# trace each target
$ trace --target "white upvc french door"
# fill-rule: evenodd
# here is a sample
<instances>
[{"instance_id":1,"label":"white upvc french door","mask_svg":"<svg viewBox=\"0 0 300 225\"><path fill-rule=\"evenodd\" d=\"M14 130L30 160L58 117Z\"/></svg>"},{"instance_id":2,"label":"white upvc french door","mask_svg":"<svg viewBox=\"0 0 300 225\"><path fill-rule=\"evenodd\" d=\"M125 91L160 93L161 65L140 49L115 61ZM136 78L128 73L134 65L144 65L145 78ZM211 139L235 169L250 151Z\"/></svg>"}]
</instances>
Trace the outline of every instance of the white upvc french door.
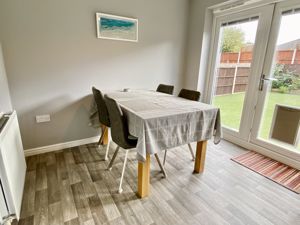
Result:
<instances>
[{"instance_id":1,"label":"white upvc french door","mask_svg":"<svg viewBox=\"0 0 300 225\"><path fill-rule=\"evenodd\" d=\"M272 24L268 42L268 46L261 74L266 77L259 77L259 85L257 93L257 105L256 105L252 131L250 137L250 141L255 144L271 150L280 154L285 155L297 161L300 161L300 145L299 128L300 124L294 121L290 124L292 118L287 118L290 113L292 115L300 111L300 42L299 22L300 22L300 0L291 0L276 3L272 19ZM284 120L287 130L283 129L282 133L286 132L290 129L297 129L293 132L294 140L291 142L283 141L279 138L273 139L272 134L278 108L282 106L284 110L291 111ZM282 87L282 90L289 93L276 93L272 87L272 80L278 81L274 77L280 68L282 73L286 73L291 77L291 84ZM285 61L279 62L283 55ZM283 53L291 55L284 56ZM288 90L290 85L292 90Z\"/></svg>"},{"instance_id":2,"label":"white upvc french door","mask_svg":"<svg viewBox=\"0 0 300 225\"><path fill-rule=\"evenodd\" d=\"M209 75L207 95L206 101L220 107L224 138L237 143L249 143L252 147L256 146L283 155L300 162L300 122L293 124L294 139L288 143L273 135L277 128L274 124L279 121L278 110L283 109L300 113L300 34L298 30L300 19L300 0L287 0L253 6L236 11L232 9L214 15L211 50L208 73ZM242 47L238 46L239 32L245 36ZM286 123L290 122L286 113Z\"/></svg>"},{"instance_id":3,"label":"white upvc french door","mask_svg":"<svg viewBox=\"0 0 300 225\"><path fill-rule=\"evenodd\" d=\"M229 121L222 119L223 133L244 140L248 140L253 120L255 102L253 96L257 75L260 74L266 50L268 40L266 37L269 32L271 24L270 18L273 12L273 5L269 5L258 8L250 9L240 12L216 16L214 21L213 40L212 49L210 58L209 75L209 84L210 89L208 91L210 94L206 100L207 102L211 102L221 108L221 115L227 114L226 117ZM233 52L229 51L223 52L225 35L232 30L246 29L248 28L253 31L248 40L251 44L252 57L248 60L236 50ZM239 91L237 87L242 78L248 79L248 84L243 87L244 95L238 96ZM227 105L223 106L223 102L218 103L218 92L225 93L228 103ZM230 121L231 113L234 114L234 121ZM237 101L234 99L237 97L242 98ZM226 62L226 53L229 59ZM243 69L247 76L243 75ZM240 72L241 76L237 76Z\"/></svg>"}]
</instances>

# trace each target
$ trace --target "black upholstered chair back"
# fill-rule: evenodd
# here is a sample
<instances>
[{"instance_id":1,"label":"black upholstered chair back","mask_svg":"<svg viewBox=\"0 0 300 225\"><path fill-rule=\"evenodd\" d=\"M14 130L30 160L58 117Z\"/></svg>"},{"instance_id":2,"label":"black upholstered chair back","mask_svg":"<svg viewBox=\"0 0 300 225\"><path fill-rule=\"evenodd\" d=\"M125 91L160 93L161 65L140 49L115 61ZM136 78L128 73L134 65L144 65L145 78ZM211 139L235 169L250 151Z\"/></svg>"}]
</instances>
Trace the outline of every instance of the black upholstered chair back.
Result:
<instances>
[{"instance_id":1,"label":"black upholstered chair back","mask_svg":"<svg viewBox=\"0 0 300 225\"><path fill-rule=\"evenodd\" d=\"M189 100L198 101L200 100L200 97L201 93L197 91L185 89L181 89L180 93L179 93L178 97L181 97Z\"/></svg>"},{"instance_id":2,"label":"black upholstered chair back","mask_svg":"<svg viewBox=\"0 0 300 225\"><path fill-rule=\"evenodd\" d=\"M110 122L107 107L104 100L104 97L100 90L99 90L94 87L92 87L92 90L93 94L96 104L99 117L99 119L100 123L108 127L110 127Z\"/></svg>"},{"instance_id":3,"label":"black upholstered chair back","mask_svg":"<svg viewBox=\"0 0 300 225\"><path fill-rule=\"evenodd\" d=\"M112 139L116 144L125 149L133 148L136 147L137 141L137 139L135 139L129 138L130 134L129 136L128 125L127 120L118 104L114 99L110 98L107 96L105 96L105 103L106 103L111 123L111 133Z\"/></svg>"},{"instance_id":4,"label":"black upholstered chair back","mask_svg":"<svg viewBox=\"0 0 300 225\"><path fill-rule=\"evenodd\" d=\"M168 94L172 95L174 90L174 86L171 85L159 84L159 86L158 86L156 91L159 92Z\"/></svg>"}]
</instances>

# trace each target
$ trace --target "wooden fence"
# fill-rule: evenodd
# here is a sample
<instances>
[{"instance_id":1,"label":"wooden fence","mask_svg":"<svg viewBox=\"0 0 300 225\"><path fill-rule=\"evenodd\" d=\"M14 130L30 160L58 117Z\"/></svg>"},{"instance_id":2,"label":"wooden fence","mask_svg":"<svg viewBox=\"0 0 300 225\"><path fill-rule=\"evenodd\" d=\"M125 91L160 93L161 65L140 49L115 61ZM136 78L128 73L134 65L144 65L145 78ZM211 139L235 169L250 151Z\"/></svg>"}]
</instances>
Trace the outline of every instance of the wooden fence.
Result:
<instances>
[{"instance_id":1,"label":"wooden fence","mask_svg":"<svg viewBox=\"0 0 300 225\"><path fill-rule=\"evenodd\" d=\"M230 53L221 53L221 62L218 69L217 74L218 72L217 82L216 95L220 95L229 94L240 92L245 92L247 87L250 73L250 69L252 58L252 51L244 51L246 52ZM283 50L277 51L276 56L276 63L284 65L290 71L300 75L300 49L296 50Z\"/></svg>"}]
</instances>

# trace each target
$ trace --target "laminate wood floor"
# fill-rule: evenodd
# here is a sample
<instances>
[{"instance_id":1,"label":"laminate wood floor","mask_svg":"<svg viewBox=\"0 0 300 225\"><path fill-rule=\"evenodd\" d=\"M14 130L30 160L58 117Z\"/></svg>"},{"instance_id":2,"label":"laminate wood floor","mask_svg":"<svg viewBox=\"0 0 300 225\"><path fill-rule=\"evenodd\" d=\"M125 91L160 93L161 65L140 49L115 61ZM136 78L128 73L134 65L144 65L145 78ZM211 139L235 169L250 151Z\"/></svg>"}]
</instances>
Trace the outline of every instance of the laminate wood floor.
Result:
<instances>
[{"instance_id":1,"label":"laminate wood floor","mask_svg":"<svg viewBox=\"0 0 300 225\"><path fill-rule=\"evenodd\" d=\"M125 175L122 194L117 193L125 151L121 151L111 171L106 170L108 162L103 160L105 152L103 148L97 149L95 143L56 152L27 157L27 170L20 225L26 224L31 225L45 224L54 225L72 225L124 224L133 225L138 224L149 225L204 224L248 224L252 225L273 224L286 225L284 224L300 225L300 196L269 180L233 162L229 159L246 151L226 141L222 141L220 145L209 143L207 153L205 171L201 174L192 174L194 164L191 159L187 146L178 147L169 151L165 167L168 174L168 179L163 178L155 159L151 157L151 197L142 200L136 197L135 193L137 189L137 163L134 150L130 153ZM113 153L113 149L110 150L110 158ZM163 153L160 154L162 160Z\"/></svg>"}]
</instances>

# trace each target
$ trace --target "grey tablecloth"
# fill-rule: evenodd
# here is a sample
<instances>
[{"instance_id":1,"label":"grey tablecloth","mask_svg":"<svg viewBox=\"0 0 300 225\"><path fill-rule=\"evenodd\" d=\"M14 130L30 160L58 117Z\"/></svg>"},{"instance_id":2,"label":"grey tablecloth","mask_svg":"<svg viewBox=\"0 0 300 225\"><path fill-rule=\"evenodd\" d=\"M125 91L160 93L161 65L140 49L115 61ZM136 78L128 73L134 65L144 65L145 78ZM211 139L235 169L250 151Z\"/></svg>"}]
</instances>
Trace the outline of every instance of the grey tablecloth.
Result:
<instances>
[{"instance_id":1,"label":"grey tablecloth","mask_svg":"<svg viewBox=\"0 0 300 225\"><path fill-rule=\"evenodd\" d=\"M138 137L137 152L137 159L144 162L147 153L154 154L161 150L170 148L189 143L203 140L207 140L214 136L214 144L220 143L221 137L221 133L220 110L214 106L169 95L152 91L135 91L126 92L110 92L105 94L117 101L121 106L128 120L129 126L129 131L131 135Z\"/></svg>"}]
</instances>

